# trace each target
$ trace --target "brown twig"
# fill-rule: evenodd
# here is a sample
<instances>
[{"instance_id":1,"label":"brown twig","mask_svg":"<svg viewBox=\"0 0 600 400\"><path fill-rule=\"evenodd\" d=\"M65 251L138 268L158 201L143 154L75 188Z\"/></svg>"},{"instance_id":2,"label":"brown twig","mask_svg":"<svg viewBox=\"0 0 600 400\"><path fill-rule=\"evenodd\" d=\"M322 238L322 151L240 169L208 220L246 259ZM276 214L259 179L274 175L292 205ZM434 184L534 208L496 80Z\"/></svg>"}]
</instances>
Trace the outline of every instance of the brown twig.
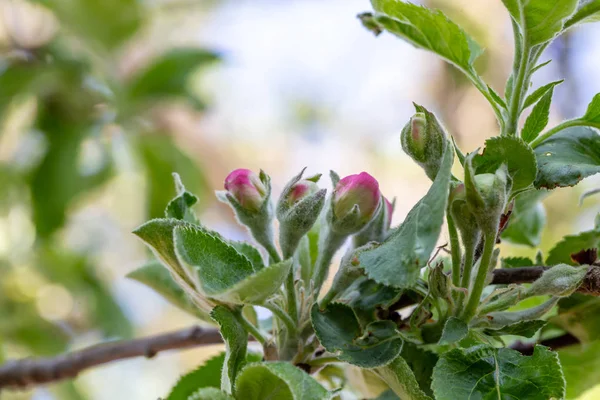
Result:
<instances>
[{"instance_id":1,"label":"brown twig","mask_svg":"<svg viewBox=\"0 0 600 400\"><path fill-rule=\"evenodd\" d=\"M222 339L217 329L207 329L195 326L190 328L159 335L127 341L120 341L104 343L52 358L28 359L10 361L0 366L0 388L23 388L76 377L80 372L93 367L119 360L141 356L151 358L160 352L176 349L183 349L197 346L220 343ZM536 280L547 267L530 267L499 269L494 270L492 284L530 283ZM600 266L591 266L578 292L596 296L600 296ZM578 342L569 335L540 343L553 348L563 347ZM391 310L413 304L416 300L404 294ZM526 354L533 351L533 345L518 342L512 347Z\"/></svg>"},{"instance_id":2,"label":"brown twig","mask_svg":"<svg viewBox=\"0 0 600 400\"><path fill-rule=\"evenodd\" d=\"M542 341L537 344L543 345L550 348L550 349L555 350L577 344L579 343L579 340L574 336L568 333L561 336L555 338L549 339ZM532 355L534 349L535 343L525 343L518 341L510 346L512 349L516 350L525 355Z\"/></svg>"},{"instance_id":3,"label":"brown twig","mask_svg":"<svg viewBox=\"0 0 600 400\"><path fill-rule=\"evenodd\" d=\"M104 343L52 358L28 359L9 361L0 367L0 388L23 388L76 377L82 371L96 366L119 360L137 357L151 358L160 352L176 349L183 349L203 345L222 343L221 334L215 329L195 326L181 330L144 338Z\"/></svg>"}]
</instances>

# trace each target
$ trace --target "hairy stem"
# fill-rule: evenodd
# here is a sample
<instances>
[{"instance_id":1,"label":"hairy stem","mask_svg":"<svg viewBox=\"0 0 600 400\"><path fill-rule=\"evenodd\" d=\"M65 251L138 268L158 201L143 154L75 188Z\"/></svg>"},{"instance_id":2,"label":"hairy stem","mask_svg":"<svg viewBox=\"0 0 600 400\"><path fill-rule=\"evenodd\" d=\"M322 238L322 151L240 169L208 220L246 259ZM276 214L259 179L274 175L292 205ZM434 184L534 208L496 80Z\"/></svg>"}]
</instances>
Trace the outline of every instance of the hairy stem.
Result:
<instances>
[{"instance_id":1,"label":"hairy stem","mask_svg":"<svg viewBox=\"0 0 600 400\"><path fill-rule=\"evenodd\" d=\"M594 127L600 129L600 123L596 123L588 121L583 120L578 118L564 121L561 123L550 129L543 134L539 136L534 140L530 144L532 148L535 148L541 144L541 143L555 134L567 128L577 126L589 126Z\"/></svg>"},{"instance_id":2,"label":"hairy stem","mask_svg":"<svg viewBox=\"0 0 600 400\"><path fill-rule=\"evenodd\" d=\"M238 320L247 332L257 340L260 344L264 346L267 341L267 340L258 329L257 327L250 322L239 312L236 316Z\"/></svg>"},{"instance_id":3,"label":"hairy stem","mask_svg":"<svg viewBox=\"0 0 600 400\"><path fill-rule=\"evenodd\" d=\"M460 285L461 271L460 273L461 265L461 251L458 234L454 221L450 214L451 213L447 213L447 220L450 239L451 250L452 264L452 282L454 286L458 287Z\"/></svg>"},{"instance_id":4,"label":"hairy stem","mask_svg":"<svg viewBox=\"0 0 600 400\"><path fill-rule=\"evenodd\" d=\"M472 290L470 290L467 304L463 312L463 319L466 321L470 321L474 316L485 286L485 283L493 253L496 239L496 232L487 232L484 237L484 249Z\"/></svg>"},{"instance_id":5,"label":"hairy stem","mask_svg":"<svg viewBox=\"0 0 600 400\"><path fill-rule=\"evenodd\" d=\"M527 79L530 50L527 46L523 46L522 51L520 55L515 55L515 57L520 57L517 71L512 72L515 77L513 84L512 94L508 104L508 114L504 134L511 136L516 136L518 123L521 112L523 98L523 94L526 93L526 88L524 91L524 84Z\"/></svg>"},{"instance_id":6,"label":"hairy stem","mask_svg":"<svg viewBox=\"0 0 600 400\"><path fill-rule=\"evenodd\" d=\"M297 329L296 328L296 322L281 308L273 303L269 302L262 305L269 310L278 318L282 321L288 330L291 334L295 334Z\"/></svg>"},{"instance_id":7,"label":"hairy stem","mask_svg":"<svg viewBox=\"0 0 600 400\"><path fill-rule=\"evenodd\" d=\"M315 263L314 282L314 293L318 294L328 274L330 265L333 258L338 249L342 246L348 235L342 235L334 232L326 225L325 225L321 234L319 249L319 254Z\"/></svg>"}]
</instances>

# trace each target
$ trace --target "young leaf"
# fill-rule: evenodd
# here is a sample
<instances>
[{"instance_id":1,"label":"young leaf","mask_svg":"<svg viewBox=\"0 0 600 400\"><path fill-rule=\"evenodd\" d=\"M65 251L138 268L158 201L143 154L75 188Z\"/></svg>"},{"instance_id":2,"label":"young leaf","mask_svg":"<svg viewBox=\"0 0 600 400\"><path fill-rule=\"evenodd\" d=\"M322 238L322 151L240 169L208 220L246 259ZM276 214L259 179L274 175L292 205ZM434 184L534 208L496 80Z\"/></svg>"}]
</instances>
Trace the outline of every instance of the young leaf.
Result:
<instances>
[{"instance_id":1,"label":"young leaf","mask_svg":"<svg viewBox=\"0 0 600 400\"><path fill-rule=\"evenodd\" d=\"M493 100L500 106L505 109L507 108L507 104L506 103L498 93L492 88L488 85L487 87L490 94Z\"/></svg>"},{"instance_id":2,"label":"young leaf","mask_svg":"<svg viewBox=\"0 0 600 400\"><path fill-rule=\"evenodd\" d=\"M533 356L523 356L517 351L506 348L496 348L484 346L479 346L467 349L455 349L443 354L434 370L432 384L436 400L479 399L506 399L510 398L534 400L547 400L551 398L562 399L565 395L565 383L557 354L542 346L535 346Z\"/></svg>"},{"instance_id":3,"label":"young leaf","mask_svg":"<svg viewBox=\"0 0 600 400\"><path fill-rule=\"evenodd\" d=\"M600 0L581 0L578 8L576 12L566 21L565 25L565 29L566 29L578 23L595 22L600 21Z\"/></svg>"},{"instance_id":4,"label":"young leaf","mask_svg":"<svg viewBox=\"0 0 600 400\"><path fill-rule=\"evenodd\" d=\"M486 145L483 154L475 156L472 164L475 168L476 174L493 173L503 164L507 164L508 173L512 179L513 183L512 189L515 193L526 188L532 184L536 177L537 171L534 152L522 139L514 137L505 136L489 138L485 143Z\"/></svg>"},{"instance_id":5,"label":"young leaf","mask_svg":"<svg viewBox=\"0 0 600 400\"><path fill-rule=\"evenodd\" d=\"M487 329L483 331L490 336L497 336L510 335L523 336L529 338L533 337L547 322L543 320L527 320L508 325L502 328L496 329Z\"/></svg>"},{"instance_id":6,"label":"young leaf","mask_svg":"<svg viewBox=\"0 0 600 400\"><path fill-rule=\"evenodd\" d=\"M202 388L195 392L186 399L189 400L235 400L234 398L225 392L215 388Z\"/></svg>"},{"instance_id":7,"label":"young leaf","mask_svg":"<svg viewBox=\"0 0 600 400\"><path fill-rule=\"evenodd\" d=\"M135 280L146 285L154 290L175 306L205 321L211 321L208 314L197 307L188 295L173 279L170 272L158 261L151 261L143 266L129 273L127 277Z\"/></svg>"},{"instance_id":8,"label":"young leaf","mask_svg":"<svg viewBox=\"0 0 600 400\"><path fill-rule=\"evenodd\" d=\"M467 336L469 329L467 324L463 321L459 319L454 317L450 317L446 322L443 329L441 338L438 343L440 345L447 345L452 344L458 342Z\"/></svg>"},{"instance_id":9,"label":"young leaf","mask_svg":"<svg viewBox=\"0 0 600 400\"><path fill-rule=\"evenodd\" d=\"M261 363L252 363L243 368L239 374L236 382L235 395L236 399L253 400L262 400L266 399L279 400L328 400L330 396L329 392L324 388L312 377L297 367L290 363L284 362L263 362Z\"/></svg>"},{"instance_id":10,"label":"young leaf","mask_svg":"<svg viewBox=\"0 0 600 400\"><path fill-rule=\"evenodd\" d=\"M408 288L414 285L418 278L420 269L426 265L438 239L444 219L444 212L446 208L453 160L453 151L452 144L447 142L440 169L429 191L411 210L402 224L378 247L360 254L359 261L370 278L385 285L403 288Z\"/></svg>"},{"instance_id":11,"label":"young leaf","mask_svg":"<svg viewBox=\"0 0 600 400\"><path fill-rule=\"evenodd\" d=\"M569 127L544 140L534 151L536 155L539 173L534 184L537 188L553 189L557 187L573 186L586 177L600 172L600 136L595 129L587 127Z\"/></svg>"},{"instance_id":12,"label":"young leaf","mask_svg":"<svg viewBox=\"0 0 600 400\"><path fill-rule=\"evenodd\" d=\"M237 251L235 247L227 243L221 239L198 227L190 226L181 226L176 228L174 234L177 257L187 269L197 271L200 284L204 293L209 297L222 301L235 304L259 304L278 290L291 267L292 259L268 266L256 271L255 266L244 254ZM250 251L252 259L256 258L255 252L247 248L243 251Z\"/></svg>"},{"instance_id":13,"label":"young leaf","mask_svg":"<svg viewBox=\"0 0 600 400\"><path fill-rule=\"evenodd\" d=\"M593 229L595 230L586 231L573 235L567 235L551 249L546 260L546 264L549 265L562 264L577 265L578 263L571 256L583 250L598 248L600 245L600 230Z\"/></svg>"},{"instance_id":14,"label":"young leaf","mask_svg":"<svg viewBox=\"0 0 600 400\"><path fill-rule=\"evenodd\" d=\"M212 310L211 316L219 326L219 330L226 346L226 354L224 359L221 377L221 389L228 393L232 393L237 374L246 358L248 335L245 329L239 321L238 317L235 313L241 311L234 311L224 306L219 305Z\"/></svg>"},{"instance_id":15,"label":"young leaf","mask_svg":"<svg viewBox=\"0 0 600 400\"><path fill-rule=\"evenodd\" d=\"M553 90L555 86L563 82L565 80L557 80L559 81L554 81L542 86L538 88L527 97L523 105L522 110L523 110L534 104L544 96L548 91Z\"/></svg>"},{"instance_id":16,"label":"young leaf","mask_svg":"<svg viewBox=\"0 0 600 400\"><path fill-rule=\"evenodd\" d=\"M399 356L389 364L385 366L372 369L376 374L387 383L396 395L403 400L432 400L429 396L421 390L413 372L404 359Z\"/></svg>"},{"instance_id":17,"label":"young leaf","mask_svg":"<svg viewBox=\"0 0 600 400\"><path fill-rule=\"evenodd\" d=\"M339 303L330 303L324 311L319 310L318 304L314 305L311 312L311 318L315 333L322 346L332 353L340 352L339 357L342 360L363 368L372 368L387 364L399 355L403 341L397 334L394 323L390 321L378 321L367 325L363 331L355 314L351 308Z\"/></svg>"},{"instance_id":18,"label":"young leaf","mask_svg":"<svg viewBox=\"0 0 600 400\"><path fill-rule=\"evenodd\" d=\"M600 123L600 92L594 96L592 100L588 105L586 112L582 118L584 120L588 122Z\"/></svg>"},{"instance_id":19,"label":"young leaf","mask_svg":"<svg viewBox=\"0 0 600 400\"><path fill-rule=\"evenodd\" d=\"M208 360L204 364L193 371L181 377L172 389L166 400L187 400L193 393L202 388L208 387L219 388L221 384L221 372L225 356L225 352Z\"/></svg>"},{"instance_id":20,"label":"young leaf","mask_svg":"<svg viewBox=\"0 0 600 400\"><path fill-rule=\"evenodd\" d=\"M520 244L535 247L539 245L541 241L541 235L546 223L546 211L541 201L548 193L541 190L530 190L523 192L516 196L515 203L506 228L502 233L501 238L515 244ZM529 263L527 266L534 265Z\"/></svg>"},{"instance_id":21,"label":"young leaf","mask_svg":"<svg viewBox=\"0 0 600 400\"><path fill-rule=\"evenodd\" d=\"M516 24L520 27L524 42L529 47L549 41L562 31L564 23L567 19L575 10L578 0L558 0L554 1L540 0L502 0Z\"/></svg>"},{"instance_id":22,"label":"young leaf","mask_svg":"<svg viewBox=\"0 0 600 400\"><path fill-rule=\"evenodd\" d=\"M553 88L550 88L541 98L539 101L534 107L531 113L526 120L524 127L521 133L521 136L524 141L528 143L535 139L542 131L548 123L553 92Z\"/></svg>"},{"instance_id":23,"label":"young leaf","mask_svg":"<svg viewBox=\"0 0 600 400\"><path fill-rule=\"evenodd\" d=\"M169 202L165 210L165 214L166 218L172 218L185 221L190 223L197 224L199 223L197 218L192 208L193 205L197 203L198 199L196 196L189 192L187 192L181 181L181 179L177 173L173 173L177 194L177 196Z\"/></svg>"},{"instance_id":24,"label":"young leaf","mask_svg":"<svg viewBox=\"0 0 600 400\"><path fill-rule=\"evenodd\" d=\"M449 19L440 11L396 0L372 0L372 5L376 12L374 19L381 27L393 34L402 38L417 47L434 52L449 62L455 65L464 71L473 72L473 61L483 52L480 46L457 25Z\"/></svg>"},{"instance_id":25,"label":"young leaf","mask_svg":"<svg viewBox=\"0 0 600 400\"><path fill-rule=\"evenodd\" d=\"M438 355L430 351L423 349L412 343L405 341L400 355L407 363L410 368L413 372L418 383L422 391L433 398L433 392L431 388L433 369L439 358Z\"/></svg>"}]
</instances>

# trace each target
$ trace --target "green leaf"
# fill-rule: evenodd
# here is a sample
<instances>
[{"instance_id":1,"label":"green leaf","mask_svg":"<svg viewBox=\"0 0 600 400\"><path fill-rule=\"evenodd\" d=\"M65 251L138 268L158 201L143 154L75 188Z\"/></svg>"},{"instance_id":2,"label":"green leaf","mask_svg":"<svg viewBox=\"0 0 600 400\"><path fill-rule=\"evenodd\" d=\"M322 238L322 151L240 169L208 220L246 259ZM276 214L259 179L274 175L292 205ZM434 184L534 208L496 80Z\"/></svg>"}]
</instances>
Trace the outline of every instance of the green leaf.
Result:
<instances>
[{"instance_id":1,"label":"green leaf","mask_svg":"<svg viewBox=\"0 0 600 400\"><path fill-rule=\"evenodd\" d=\"M545 94L554 89L555 86L563 82L565 80L557 80L559 81L554 81L542 86L538 88L528 96L524 102L522 109L523 110L534 104L540 100Z\"/></svg>"},{"instance_id":2,"label":"green leaf","mask_svg":"<svg viewBox=\"0 0 600 400\"><path fill-rule=\"evenodd\" d=\"M521 193L516 197L513 209L506 228L502 233L501 238L515 244L520 244L535 247L539 245L541 241L541 236L546 223L546 211L541 201L548 193L540 190L530 190ZM529 266L534 264L528 264L523 266Z\"/></svg>"},{"instance_id":3,"label":"green leaf","mask_svg":"<svg viewBox=\"0 0 600 400\"><path fill-rule=\"evenodd\" d=\"M600 21L600 0L581 0L578 8L576 12L569 18L565 24L565 29L570 27L578 23L595 22Z\"/></svg>"},{"instance_id":4,"label":"green leaf","mask_svg":"<svg viewBox=\"0 0 600 400\"><path fill-rule=\"evenodd\" d=\"M526 257L507 257L501 259L501 267L504 268L513 268L533 266L535 264L534 263L530 258Z\"/></svg>"},{"instance_id":5,"label":"green leaf","mask_svg":"<svg viewBox=\"0 0 600 400\"><path fill-rule=\"evenodd\" d=\"M600 230L591 230L589 231L585 231L575 235L570 235L566 236L551 249L546 260L546 265L566 264L573 265L578 265L570 256L584 250L598 248L600 245Z\"/></svg>"},{"instance_id":6,"label":"green leaf","mask_svg":"<svg viewBox=\"0 0 600 400\"><path fill-rule=\"evenodd\" d=\"M529 338L533 337L537 331L546 325L547 322L543 320L531 320L527 321L522 321L512 324L506 326L498 329L488 329L484 331L487 335L491 336L514 335L519 336L523 336Z\"/></svg>"},{"instance_id":7,"label":"green leaf","mask_svg":"<svg viewBox=\"0 0 600 400\"><path fill-rule=\"evenodd\" d=\"M594 96L592 100L588 105L586 112L582 118L584 120L588 122L600 123L600 92Z\"/></svg>"},{"instance_id":8,"label":"green leaf","mask_svg":"<svg viewBox=\"0 0 600 400\"><path fill-rule=\"evenodd\" d=\"M482 154L474 157L473 164L476 174L493 173L503 164L507 164L508 172L513 181L512 191L514 193L526 188L532 184L536 176L537 170L534 153L530 146L521 139L516 137L501 136L488 139L485 143L486 145Z\"/></svg>"},{"instance_id":9,"label":"green leaf","mask_svg":"<svg viewBox=\"0 0 600 400\"><path fill-rule=\"evenodd\" d=\"M452 344L458 342L466 337L469 331L468 325L463 321L459 319L454 317L450 317L446 322L443 329L441 338L438 343L440 345L447 345Z\"/></svg>"},{"instance_id":10,"label":"green leaf","mask_svg":"<svg viewBox=\"0 0 600 400\"><path fill-rule=\"evenodd\" d=\"M492 88L488 85L487 88L493 100L499 105L503 108L505 109L507 108L507 104L506 103L498 93Z\"/></svg>"},{"instance_id":11,"label":"green leaf","mask_svg":"<svg viewBox=\"0 0 600 400\"><path fill-rule=\"evenodd\" d=\"M261 362L247 365L239 374L236 384L235 396L237 399L252 400L326 400L331 397L328 391L320 385L317 381L300 369L290 363L284 362Z\"/></svg>"},{"instance_id":12,"label":"green leaf","mask_svg":"<svg viewBox=\"0 0 600 400\"><path fill-rule=\"evenodd\" d=\"M225 357L225 353L222 353L206 361L203 365L181 377L172 389L166 400L187 400L193 393L202 388L208 387L217 388L221 387L221 371L223 367Z\"/></svg>"},{"instance_id":13,"label":"green leaf","mask_svg":"<svg viewBox=\"0 0 600 400\"><path fill-rule=\"evenodd\" d=\"M582 343L589 343L600 339L600 298L576 293L569 297L561 299L558 305L558 314L550 319L550 321L574 336Z\"/></svg>"},{"instance_id":14,"label":"green leaf","mask_svg":"<svg viewBox=\"0 0 600 400\"><path fill-rule=\"evenodd\" d=\"M438 360L438 355L430 351L423 349L412 343L405 341L400 356L406 361L410 368L412 370L421 389L426 394L433 397L433 392L431 388L432 376L434 367Z\"/></svg>"},{"instance_id":15,"label":"green leaf","mask_svg":"<svg viewBox=\"0 0 600 400\"><path fill-rule=\"evenodd\" d=\"M467 349L454 349L442 355L434 370L432 384L436 400L476 399L512 399L547 400L551 398L562 399L565 395L565 383L557 354L542 346L535 346L533 356L523 356L517 351L506 348L497 349L492 347L478 346Z\"/></svg>"},{"instance_id":16,"label":"green leaf","mask_svg":"<svg viewBox=\"0 0 600 400\"><path fill-rule=\"evenodd\" d=\"M534 149L537 160L539 172L535 182L537 188L553 189L559 187L574 186L584 178L600 172L600 136L595 129L587 127L570 127L559 132L544 141Z\"/></svg>"},{"instance_id":17,"label":"green leaf","mask_svg":"<svg viewBox=\"0 0 600 400\"><path fill-rule=\"evenodd\" d=\"M480 46L457 25L449 19L440 11L396 0L370 0L376 12L374 19L382 28L412 44L416 47L431 51L468 73L474 73L472 65L474 61L482 52Z\"/></svg>"},{"instance_id":18,"label":"green leaf","mask_svg":"<svg viewBox=\"0 0 600 400\"><path fill-rule=\"evenodd\" d=\"M444 219L444 215L447 203L453 156L452 144L447 142L440 169L429 191L411 210L402 224L392 232L388 238L378 247L360 254L358 259L369 277L382 284L402 288L409 288L415 284L419 276L420 269L426 265L438 239Z\"/></svg>"},{"instance_id":19,"label":"green leaf","mask_svg":"<svg viewBox=\"0 0 600 400\"><path fill-rule=\"evenodd\" d=\"M549 120L550 109L553 93L553 88L550 88L541 98L534 107L531 113L527 118L521 134L522 139L526 142L529 143L537 137L547 125Z\"/></svg>"},{"instance_id":20,"label":"green leaf","mask_svg":"<svg viewBox=\"0 0 600 400\"><path fill-rule=\"evenodd\" d=\"M361 276L353 280L352 284L335 297L334 301L348 305L360 316L364 313L370 315L372 320L378 308L388 309L399 296L401 292L399 289L383 285L372 280L361 274Z\"/></svg>"},{"instance_id":21,"label":"green leaf","mask_svg":"<svg viewBox=\"0 0 600 400\"><path fill-rule=\"evenodd\" d=\"M195 224L200 224L192 208L192 206L196 204L198 200L196 196L186 190L182 182L180 177L177 173L173 173L177 195L167 205L165 212L165 218L173 218Z\"/></svg>"},{"instance_id":22,"label":"green leaf","mask_svg":"<svg viewBox=\"0 0 600 400\"><path fill-rule=\"evenodd\" d=\"M432 400L429 396L421 390L413 372L405 360L399 356L389 364L385 366L376 368L373 371L382 379L386 382L398 397L404 400Z\"/></svg>"},{"instance_id":23,"label":"green leaf","mask_svg":"<svg viewBox=\"0 0 600 400\"><path fill-rule=\"evenodd\" d=\"M218 54L201 49L191 48L187 49L182 48L173 50L161 56L142 71L135 75L128 84L129 99L140 107L146 107L148 103L183 97L189 99L197 108L204 108L203 103L190 90L189 80L193 73L199 68L217 60Z\"/></svg>"},{"instance_id":24,"label":"green leaf","mask_svg":"<svg viewBox=\"0 0 600 400\"><path fill-rule=\"evenodd\" d=\"M261 304L279 289L287 275L292 265L292 259L287 260L259 269L243 254L237 251L235 247L199 227L187 226L178 226L174 232L177 254L180 261L190 269L197 271L200 284L204 293L209 297L225 302L236 304Z\"/></svg>"},{"instance_id":25,"label":"green leaf","mask_svg":"<svg viewBox=\"0 0 600 400\"><path fill-rule=\"evenodd\" d=\"M577 345L569 346L558 351L560 361L565 377L567 385L567 398L572 399L576 399L589 389L598 385L598 372L600 369L600 341L596 341L583 345Z\"/></svg>"},{"instance_id":26,"label":"green leaf","mask_svg":"<svg viewBox=\"0 0 600 400\"><path fill-rule=\"evenodd\" d=\"M356 315L350 307L339 303L330 303L324 311L319 310L318 304L314 305L311 312L311 317L315 333L321 344L330 352L335 353L339 352L339 359L364 368L372 368L390 363L395 358L399 355L402 348L403 341L397 334L394 323L388 320L371 323L362 329Z\"/></svg>"},{"instance_id":27,"label":"green leaf","mask_svg":"<svg viewBox=\"0 0 600 400\"><path fill-rule=\"evenodd\" d=\"M248 334L243 326L238 319L241 315L241 310L234 311L224 306L219 305L214 308L211 313L211 317L218 323L220 333L226 345L226 350L221 377L221 389L228 393L233 393L236 377L240 369L246 358Z\"/></svg>"},{"instance_id":28,"label":"green leaf","mask_svg":"<svg viewBox=\"0 0 600 400\"><path fill-rule=\"evenodd\" d=\"M59 0L41 0L42 4L50 8L58 18L69 30L91 42L99 44L110 50L121 45L133 35L142 26L143 14L142 4L136 0L73 0L69 1Z\"/></svg>"},{"instance_id":29,"label":"green leaf","mask_svg":"<svg viewBox=\"0 0 600 400\"><path fill-rule=\"evenodd\" d=\"M173 279L170 272L158 261L151 261L143 266L127 274L127 277L135 280L151 288L175 306L205 321L210 321L209 315L197 307L187 294Z\"/></svg>"},{"instance_id":30,"label":"green leaf","mask_svg":"<svg viewBox=\"0 0 600 400\"><path fill-rule=\"evenodd\" d=\"M567 19L575 10L578 0L559 0L550 2L546 0L502 0L514 20L520 28L525 44L529 47L549 41L562 31L564 23Z\"/></svg>"},{"instance_id":31,"label":"green leaf","mask_svg":"<svg viewBox=\"0 0 600 400\"><path fill-rule=\"evenodd\" d=\"M202 388L187 398L187 400L235 400L234 398L225 392L215 388Z\"/></svg>"}]
</instances>

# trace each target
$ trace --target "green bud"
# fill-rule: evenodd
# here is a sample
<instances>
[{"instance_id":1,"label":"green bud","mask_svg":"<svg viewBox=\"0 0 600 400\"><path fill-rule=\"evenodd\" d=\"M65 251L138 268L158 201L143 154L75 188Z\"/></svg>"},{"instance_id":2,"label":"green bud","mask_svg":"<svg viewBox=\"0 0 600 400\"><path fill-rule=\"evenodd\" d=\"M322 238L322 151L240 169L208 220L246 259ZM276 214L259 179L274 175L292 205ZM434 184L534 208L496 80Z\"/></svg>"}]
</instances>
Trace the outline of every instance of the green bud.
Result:
<instances>
[{"instance_id":1,"label":"green bud","mask_svg":"<svg viewBox=\"0 0 600 400\"><path fill-rule=\"evenodd\" d=\"M466 198L469 210L473 215L478 225L482 231L486 233L497 232L502 214L503 214L507 201L509 188L506 166L502 165L494 174L490 173L475 175L472 165L472 160L476 153L475 152L468 155L466 160L465 177Z\"/></svg>"},{"instance_id":2,"label":"green bud","mask_svg":"<svg viewBox=\"0 0 600 400\"><path fill-rule=\"evenodd\" d=\"M306 179L301 179L305 169L304 169L288 183L284 189L278 202L276 211L277 217L280 223L280 244L285 257L287 258L292 256L301 239L313 226L320 214L325 202L326 190L318 188L317 183L321 175L319 175Z\"/></svg>"},{"instance_id":3,"label":"green bud","mask_svg":"<svg viewBox=\"0 0 600 400\"><path fill-rule=\"evenodd\" d=\"M536 280L529 288L526 293L527 297L542 295L550 295L560 297L566 297L572 294L582 283L587 273L587 267L575 267L564 264L560 264L552 267L544 272L541 277Z\"/></svg>"},{"instance_id":4,"label":"green bud","mask_svg":"<svg viewBox=\"0 0 600 400\"><path fill-rule=\"evenodd\" d=\"M454 188L451 190L449 198L449 211L457 228L460 232L464 242L472 247L480 240L480 230L476 219L467 203L465 184L459 183L461 184L455 184Z\"/></svg>"},{"instance_id":5,"label":"green bud","mask_svg":"<svg viewBox=\"0 0 600 400\"><path fill-rule=\"evenodd\" d=\"M428 177L433 180L439 170L447 138L447 134L433 113L431 113L421 106L415 105L417 112L406 125L403 129L401 135L401 142L403 150L419 165L424 169Z\"/></svg>"},{"instance_id":6,"label":"green bud","mask_svg":"<svg viewBox=\"0 0 600 400\"><path fill-rule=\"evenodd\" d=\"M430 271L429 278L429 288L431 293L434 298L439 298L444 299L448 298L450 294L451 282L451 278L443 272L443 263L439 263Z\"/></svg>"}]
</instances>

